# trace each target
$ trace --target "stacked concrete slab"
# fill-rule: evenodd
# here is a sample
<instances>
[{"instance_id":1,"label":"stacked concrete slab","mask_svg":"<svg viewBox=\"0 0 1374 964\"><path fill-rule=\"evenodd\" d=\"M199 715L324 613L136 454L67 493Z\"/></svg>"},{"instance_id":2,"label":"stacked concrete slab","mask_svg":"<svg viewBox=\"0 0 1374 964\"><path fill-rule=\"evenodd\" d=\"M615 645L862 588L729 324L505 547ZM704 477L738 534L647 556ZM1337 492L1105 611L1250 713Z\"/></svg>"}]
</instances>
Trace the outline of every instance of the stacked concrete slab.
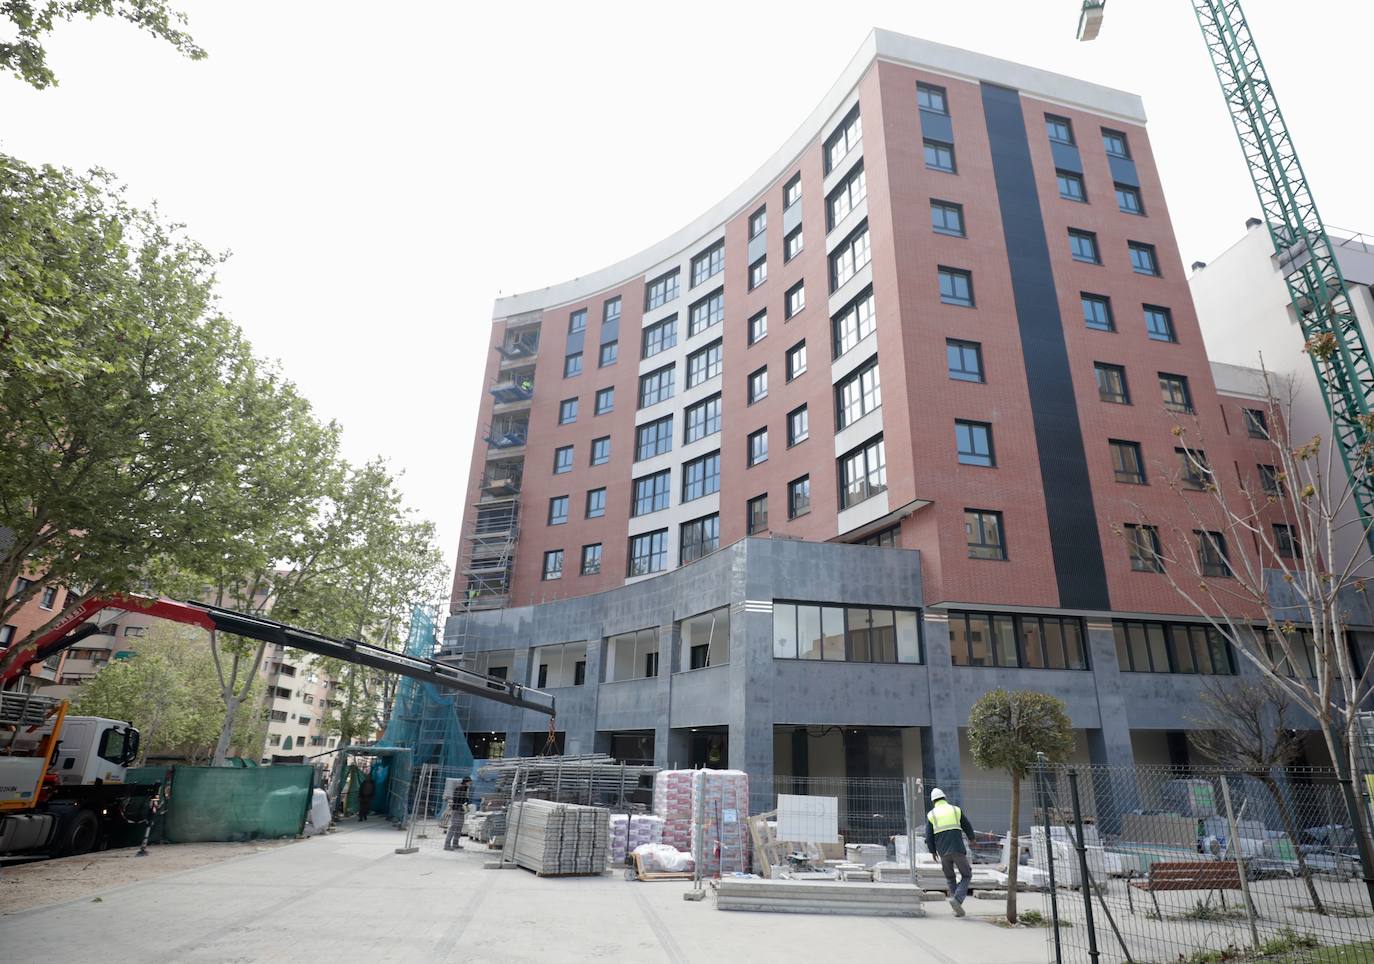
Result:
<instances>
[{"instance_id":1,"label":"stacked concrete slab","mask_svg":"<svg viewBox=\"0 0 1374 964\"><path fill-rule=\"evenodd\" d=\"M543 876L583 875L604 873L609 842L609 811L603 808L536 800L512 803L507 816L507 830L502 858Z\"/></svg>"}]
</instances>

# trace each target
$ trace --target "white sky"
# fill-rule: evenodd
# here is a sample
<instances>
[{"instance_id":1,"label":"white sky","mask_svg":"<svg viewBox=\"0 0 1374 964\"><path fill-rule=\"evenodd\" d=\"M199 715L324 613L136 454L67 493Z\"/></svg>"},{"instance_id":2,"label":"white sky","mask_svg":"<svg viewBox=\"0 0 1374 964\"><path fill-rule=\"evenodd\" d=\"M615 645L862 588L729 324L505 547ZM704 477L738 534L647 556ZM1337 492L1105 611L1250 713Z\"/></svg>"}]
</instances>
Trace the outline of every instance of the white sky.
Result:
<instances>
[{"instance_id":1,"label":"white sky","mask_svg":"<svg viewBox=\"0 0 1374 964\"><path fill-rule=\"evenodd\" d=\"M321 416L343 423L348 457L388 456L413 506L438 524L446 553L455 554L493 297L570 279L619 260L677 230L742 182L807 116L875 25L1140 93L1151 118L1151 135L1185 262L1208 260L1236 240L1258 208L1188 0L1112 0L1101 39L1090 45L1073 40L1079 0L895 2L485 3L328 0L182 0L194 35L211 57L194 64L123 23L72 24L52 36L48 51L62 86L41 93L0 77L0 149L33 163L105 167L207 245L234 254L221 276L223 304L263 354L280 359ZM1327 224L1374 232L1369 156L1374 153L1362 70L1374 28L1374 3L1325 0L1301 9L1291 0L1247 0L1247 10Z\"/></svg>"}]
</instances>

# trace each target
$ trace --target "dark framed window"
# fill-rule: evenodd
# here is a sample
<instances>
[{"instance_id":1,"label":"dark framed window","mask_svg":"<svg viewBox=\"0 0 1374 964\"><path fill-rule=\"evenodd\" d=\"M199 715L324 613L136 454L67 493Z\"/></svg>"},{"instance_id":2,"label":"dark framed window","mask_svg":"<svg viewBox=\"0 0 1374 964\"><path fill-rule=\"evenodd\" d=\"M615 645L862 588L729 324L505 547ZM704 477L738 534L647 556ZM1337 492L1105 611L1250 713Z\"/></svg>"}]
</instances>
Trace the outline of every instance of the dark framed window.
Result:
<instances>
[{"instance_id":1,"label":"dark framed window","mask_svg":"<svg viewBox=\"0 0 1374 964\"><path fill-rule=\"evenodd\" d=\"M604 436L593 439L591 445L591 453L590 464L593 466L602 465L608 463L610 459L610 436Z\"/></svg>"},{"instance_id":2,"label":"dark framed window","mask_svg":"<svg viewBox=\"0 0 1374 964\"><path fill-rule=\"evenodd\" d=\"M922 110L927 110L938 114L947 115L948 111L945 88L918 82L917 87L918 106Z\"/></svg>"},{"instance_id":3,"label":"dark framed window","mask_svg":"<svg viewBox=\"0 0 1374 964\"><path fill-rule=\"evenodd\" d=\"M767 310L761 310L748 320L748 344L752 346L767 335L768 327Z\"/></svg>"},{"instance_id":4,"label":"dark framed window","mask_svg":"<svg viewBox=\"0 0 1374 964\"><path fill-rule=\"evenodd\" d=\"M721 338L716 340L689 355L687 359L687 388L692 388L720 375L722 370L723 358L723 343Z\"/></svg>"},{"instance_id":5,"label":"dark framed window","mask_svg":"<svg viewBox=\"0 0 1374 964\"><path fill-rule=\"evenodd\" d=\"M895 525L862 539L856 541L851 544L880 548L898 548L900 525Z\"/></svg>"},{"instance_id":6,"label":"dark framed window","mask_svg":"<svg viewBox=\"0 0 1374 964\"><path fill-rule=\"evenodd\" d=\"M791 262L803 249L804 245L803 226L799 225L784 237L784 263Z\"/></svg>"},{"instance_id":7,"label":"dark framed window","mask_svg":"<svg viewBox=\"0 0 1374 964\"><path fill-rule=\"evenodd\" d=\"M951 664L958 666L1067 670L1085 670L1089 668L1085 631L1081 618L1054 615L1014 614L950 610L949 618Z\"/></svg>"},{"instance_id":8,"label":"dark framed window","mask_svg":"<svg viewBox=\"0 0 1374 964\"><path fill-rule=\"evenodd\" d=\"M682 477L682 502L686 503L719 491L720 483L720 453L718 450L684 463Z\"/></svg>"},{"instance_id":9,"label":"dark framed window","mask_svg":"<svg viewBox=\"0 0 1374 964\"><path fill-rule=\"evenodd\" d=\"M597 391L595 397L595 415L599 416L612 412L614 408L614 399L615 391L614 387L608 387Z\"/></svg>"},{"instance_id":10,"label":"dark framed window","mask_svg":"<svg viewBox=\"0 0 1374 964\"><path fill-rule=\"evenodd\" d=\"M1245 408L1242 412L1245 426L1248 435L1253 438L1266 439L1270 437L1267 421L1267 415L1265 411L1260 409Z\"/></svg>"},{"instance_id":11,"label":"dark framed window","mask_svg":"<svg viewBox=\"0 0 1374 964\"><path fill-rule=\"evenodd\" d=\"M857 103L841 122L836 129L826 140L824 146L825 168L826 174L860 143L862 136L862 122Z\"/></svg>"},{"instance_id":12,"label":"dark framed window","mask_svg":"<svg viewBox=\"0 0 1374 964\"><path fill-rule=\"evenodd\" d=\"M598 367L607 367L616 363L618 359L618 341L614 340L604 343L600 346Z\"/></svg>"},{"instance_id":13,"label":"dark framed window","mask_svg":"<svg viewBox=\"0 0 1374 964\"><path fill-rule=\"evenodd\" d=\"M1117 482L1141 485L1146 484L1146 479L1141 447L1138 442L1115 440L1108 440L1112 457L1114 477Z\"/></svg>"},{"instance_id":14,"label":"dark framed window","mask_svg":"<svg viewBox=\"0 0 1374 964\"><path fill-rule=\"evenodd\" d=\"M785 296L785 319L790 320L804 309L806 301L804 281L799 281L787 290Z\"/></svg>"},{"instance_id":15,"label":"dark framed window","mask_svg":"<svg viewBox=\"0 0 1374 964\"><path fill-rule=\"evenodd\" d=\"M1189 388L1186 376L1160 372L1158 376L1163 404L1166 410L1181 413L1190 414L1194 411Z\"/></svg>"},{"instance_id":16,"label":"dark framed window","mask_svg":"<svg viewBox=\"0 0 1374 964\"><path fill-rule=\"evenodd\" d=\"M962 205L951 202L931 199L931 218L932 228L935 233L955 237L965 237L965 231Z\"/></svg>"},{"instance_id":17,"label":"dark framed window","mask_svg":"<svg viewBox=\"0 0 1374 964\"><path fill-rule=\"evenodd\" d=\"M980 343L953 339L947 339L946 343L949 378L955 380L981 383L985 381Z\"/></svg>"},{"instance_id":18,"label":"dark framed window","mask_svg":"<svg viewBox=\"0 0 1374 964\"><path fill-rule=\"evenodd\" d=\"M1102 128L1101 132L1105 151L1107 155L1127 159L1131 158L1126 134L1113 130Z\"/></svg>"},{"instance_id":19,"label":"dark framed window","mask_svg":"<svg viewBox=\"0 0 1374 964\"><path fill-rule=\"evenodd\" d=\"M1078 262L1094 264L1101 264L1101 260L1095 233L1074 229L1070 229L1068 233L1071 257Z\"/></svg>"},{"instance_id":20,"label":"dark framed window","mask_svg":"<svg viewBox=\"0 0 1374 964\"><path fill-rule=\"evenodd\" d=\"M955 426L957 457L959 464L988 467L996 466L993 446L991 425L987 423L956 420Z\"/></svg>"},{"instance_id":21,"label":"dark framed window","mask_svg":"<svg viewBox=\"0 0 1374 964\"><path fill-rule=\"evenodd\" d=\"M748 500L746 507L746 514L747 534L753 535L768 530L768 497L766 493Z\"/></svg>"},{"instance_id":22,"label":"dark framed window","mask_svg":"<svg viewBox=\"0 0 1374 964\"><path fill-rule=\"evenodd\" d=\"M586 491L586 502L585 517L589 519L604 517L606 508L606 490L604 486Z\"/></svg>"},{"instance_id":23,"label":"dark framed window","mask_svg":"<svg viewBox=\"0 0 1374 964\"><path fill-rule=\"evenodd\" d=\"M680 525L680 564L690 563L719 548L719 517L718 512Z\"/></svg>"},{"instance_id":24,"label":"dark framed window","mask_svg":"<svg viewBox=\"0 0 1374 964\"><path fill-rule=\"evenodd\" d=\"M775 600L773 604L773 658L896 664L918 664L923 660L919 628L919 612L915 610Z\"/></svg>"},{"instance_id":25,"label":"dark framed window","mask_svg":"<svg viewBox=\"0 0 1374 964\"><path fill-rule=\"evenodd\" d=\"M563 549L545 551L543 558L542 581L561 579L563 572Z\"/></svg>"},{"instance_id":26,"label":"dark framed window","mask_svg":"<svg viewBox=\"0 0 1374 964\"><path fill-rule=\"evenodd\" d=\"M843 378L835 387L837 429L844 429L881 405L881 388L877 355Z\"/></svg>"},{"instance_id":27,"label":"dark framed window","mask_svg":"<svg viewBox=\"0 0 1374 964\"><path fill-rule=\"evenodd\" d=\"M1118 207L1121 212L1141 216L1145 214L1139 190L1135 187L1117 182L1114 186Z\"/></svg>"},{"instance_id":28,"label":"dark framed window","mask_svg":"<svg viewBox=\"0 0 1374 964\"><path fill-rule=\"evenodd\" d=\"M856 207L866 198L866 178L863 163L859 161L827 198L827 230L833 230Z\"/></svg>"},{"instance_id":29,"label":"dark framed window","mask_svg":"<svg viewBox=\"0 0 1374 964\"><path fill-rule=\"evenodd\" d=\"M1085 326L1090 329L1105 331L1114 331L1114 320L1110 299L1106 296L1082 292L1080 294Z\"/></svg>"},{"instance_id":30,"label":"dark framed window","mask_svg":"<svg viewBox=\"0 0 1374 964\"><path fill-rule=\"evenodd\" d=\"M788 383L807 371L807 356L806 343L804 339L788 350L786 357L786 379Z\"/></svg>"},{"instance_id":31,"label":"dark framed window","mask_svg":"<svg viewBox=\"0 0 1374 964\"><path fill-rule=\"evenodd\" d=\"M1175 453L1179 476L1180 485L1185 488L1200 491L1205 490L1212 482L1213 475L1205 452L1196 449L1176 448Z\"/></svg>"},{"instance_id":32,"label":"dark framed window","mask_svg":"<svg viewBox=\"0 0 1374 964\"><path fill-rule=\"evenodd\" d=\"M1217 675L1236 675L1236 662L1229 643L1223 635L1211 626L1196 624L1153 622L1130 620L1113 620L1113 626L1118 664L1123 672L1175 673Z\"/></svg>"},{"instance_id":33,"label":"dark framed window","mask_svg":"<svg viewBox=\"0 0 1374 964\"><path fill-rule=\"evenodd\" d=\"M558 424L563 425L575 422L578 414L578 398L571 398L560 401Z\"/></svg>"},{"instance_id":34,"label":"dark framed window","mask_svg":"<svg viewBox=\"0 0 1374 964\"><path fill-rule=\"evenodd\" d=\"M671 451L673 436L673 416L669 415L636 427L635 461L642 461Z\"/></svg>"},{"instance_id":35,"label":"dark framed window","mask_svg":"<svg viewBox=\"0 0 1374 964\"><path fill-rule=\"evenodd\" d=\"M1157 527L1151 525L1141 524L1125 524L1123 529L1132 571L1158 573L1163 573L1163 560Z\"/></svg>"},{"instance_id":36,"label":"dark framed window","mask_svg":"<svg viewBox=\"0 0 1374 964\"><path fill-rule=\"evenodd\" d=\"M555 449L555 453L554 466L553 470L554 474L562 474L572 471L574 458L574 447L570 445L561 447Z\"/></svg>"},{"instance_id":37,"label":"dark framed window","mask_svg":"<svg viewBox=\"0 0 1374 964\"><path fill-rule=\"evenodd\" d=\"M602 552L602 544L583 545L580 571L582 575L599 574L601 570ZM581 685L580 679L574 685Z\"/></svg>"},{"instance_id":38,"label":"dark framed window","mask_svg":"<svg viewBox=\"0 0 1374 964\"><path fill-rule=\"evenodd\" d=\"M790 520L809 513L811 508L810 479L808 475L792 481L788 485L788 516Z\"/></svg>"},{"instance_id":39,"label":"dark framed window","mask_svg":"<svg viewBox=\"0 0 1374 964\"><path fill-rule=\"evenodd\" d=\"M1143 308L1148 338L1153 340L1168 342L1177 342L1171 310L1167 308L1144 304Z\"/></svg>"},{"instance_id":40,"label":"dark framed window","mask_svg":"<svg viewBox=\"0 0 1374 964\"><path fill-rule=\"evenodd\" d=\"M1229 577L1233 575L1230 565L1224 536L1221 532L1205 530L1194 530L1199 566L1202 575L1214 577Z\"/></svg>"},{"instance_id":41,"label":"dark framed window","mask_svg":"<svg viewBox=\"0 0 1374 964\"><path fill-rule=\"evenodd\" d=\"M784 187L784 207L789 208L800 201L802 196L801 181L801 174L798 172L791 177Z\"/></svg>"},{"instance_id":42,"label":"dark framed window","mask_svg":"<svg viewBox=\"0 0 1374 964\"><path fill-rule=\"evenodd\" d=\"M886 481L885 447L883 437L878 435L840 457L838 461L841 510L852 507L887 490Z\"/></svg>"},{"instance_id":43,"label":"dark framed window","mask_svg":"<svg viewBox=\"0 0 1374 964\"><path fill-rule=\"evenodd\" d=\"M807 405L803 405L789 412L787 417L788 437L788 446L792 447L809 438L809 418Z\"/></svg>"},{"instance_id":44,"label":"dark framed window","mask_svg":"<svg viewBox=\"0 0 1374 964\"><path fill-rule=\"evenodd\" d=\"M677 315L672 315L643 329L643 339L641 357L646 359L662 352L676 345L676 331Z\"/></svg>"},{"instance_id":45,"label":"dark framed window","mask_svg":"<svg viewBox=\"0 0 1374 964\"><path fill-rule=\"evenodd\" d=\"M761 258L749 265L748 282L748 286L749 290L754 290L766 282L768 275L766 256Z\"/></svg>"},{"instance_id":46,"label":"dark framed window","mask_svg":"<svg viewBox=\"0 0 1374 964\"><path fill-rule=\"evenodd\" d=\"M1281 482L1278 471L1274 465L1260 464L1257 467L1259 473L1262 491L1268 496L1278 496L1282 494Z\"/></svg>"},{"instance_id":47,"label":"dark framed window","mask_svg":"<svg viewBox=\"0 0 1374 964\"><path fill-rule=\"evenodd\" d=\"M875 330L876 322L872 289L868 287L858 297L843 308L832 320L833 342L833 354L836 359L851 349Z\"/></svg>"},{"instance_id":48,"label":"dark framed window","mask_svg":"<svg viewBox=\"0 0 1374 964\"><path fill-rule=\"evenodd\" d=\"M568 378L575 377L581 374L582 370L582 362L583 356L581 352L575 352L565 356L563 372L563 377Z\"/></svg>"},{"instance_id":49,"label":"dark framed window","mask_svg":"<svg viewBox=\"0 0 1374 964\"><path fill-rule=\"evenodd\" d=\"M567 524L568 518L569 500L567 496L558 496L550 499L547 524L551 526Z\"/></svg>"},{"instance_id":50,"label":"dark framed window","mask_svg":"<svg viewBox=\"0 0 1374 964\"><path fill-rule=\"evenodd\" d=\"M1070 171L1057 170L1056 174L1059 196L1064 199L1083 203L1087 202L1085 186L1081 175Z\"/></svg>"},{"instance_id":51,"label":"dark framed window","mask_svg":"<svg viewBox=\"0 0 1374 964\"><path fill-rule=\"evenodd\" d=\"M679 293L679 269L673 269L646 283L645 310L648 311L657 308L675 299Z\"/></svg>"},{"instance_id":52,"label":"dark framed window","mask_svg":"<svg viewBox=\"0 0 1374 964\"><path fill-rule=\"evenodd\" d=\"M699 285L724 270L725 250L724 241L720 240L693 258L691 264L691 283L694 288Z\"/></svg>"},{"instance_id":53,"label":"dark framed window","mask_svg":"<svg viewBox=\"0 0 1374 964\"><path fill-rule=\"evenodd\" d=\"M627 576L632 577L645 575L665 570L667 566L668 542L668 529L663 529L630 537Z\"/></svg>"},{"instance_id":54,"label":"dark framed window","mask_svg":"<svg viewBox=\"0 0 1374 964\"><path fill-rule=\"evenodd\" d=\"M955 157L953 144L933 139L926 138L923 142L925 165L927 169L941 172L956 173Z\"/></svg>"},{"instance_id":55,"label":"dark framed window","mask_svg":"<svg viewBox=\"0 0 1374 964\"><path fill-rule=\"evenodd\" d=\"M871 248L867 221L864 221L842 242L830 256L831 292L837 291L864 267L868 265L871 259Z\"/></svg>"},{"instance_id":56,"label":"dark framed window","mask_svg":"<svg viewBox=\"0 0 1374 964\"><path fill-rule=\"evenodd\" d=\"M670 364L654 371L641 375L639 379L639 408L644 408L672 398L674 393L675 365Z\"/></svg>"},{"instance_id":57,"label":"dark framed window","mask_svg":"<svg viewBox=\"0 0 1374 964\"><path fill-rule=\"evenodd\" d=\"M1049 140L1064 144L1071 145L1075 144L1072 128L1072 122L1068 119L1057 115L1045 114L1045 120Z\"/></svg>"},{"instance_id":58,"label":"dark framed window","mask_svg":"<svg viewBox=\"0 0 1374 964\"><path fill-rule=\"evenodd\" d=\"M1135 273L1152 276L1160 276L1155 246L1138 242L1128 242L1131 264Z\"/></svg>"},{"instance_id":59,"label":"dark framed window","mask_svg":"<svg viewBox=\"0 0 1374 964\"><path fill-rule=\"evenodd\" d=\"M1291 525L1282 523L1277 523L1272 526L1275 548L1278 555L1283 558L1296 560L1302 558L1301 545Z\"/></svg>"},{"instance_id":60,"label":"dark framed window","mask_svg":"<svg viewBox=\"0 0 1374 964\"><path fill-rule=\"evenodd\" d=\"M767 227L767 212L766 205L761 207L752 214L750 216L748 224L749 228L749 237L751 240L758 237L763 234Z\"/></svg>"},{"instance_id":61,"label":"dark framed window","mask_svg":"<svg viewBox=\"0 0 1374 964\"><path fill-rule=\"evenodd\" d=\"M721 395L717 394L687 407L685 414L685 423L684 444L688 444L721 431Z\"/></svg>"},{"instance_id":62,"label":"dark framed window","mask_svg":"<svg viewBox=\"0 0 1374 964\"><path fill-rule=\"evenodd\" d=\"M747 403L752 404L768 396L768 373L767 366L763 366L748 375L747 390Z\"/></svg>"},{"instance_id":63,"label":"dark framed window","mask_svg":"<svg viewBox=\"0 0 1374 964\"><path fill-rule=\"evenodd\" d=\"M603 303L603 326L610 324L618 323L620 319L622 306L621 302L621 298L617 296L610 299Z\"/></svg>"},{"instance_id":64,"label":"dark framed window","mask_svg":"<svg viewBox=\"0 0 1374 964\"><path fill-rule=\"evenodd\" d=\"M747 441L747 464L750 468L768 460L768 431L766 427L749 434Z\"/></svg>"},{"instance_id":65,"label":"dark framed window","mask_svg":"<svg viewBox=\"0 0 1374 964\"><path fill-rule=\"evenodd\" d=\"M938 274L940 298L942 303L955 306L974 307L974 301L971 272L965 270L945 267L938 267Z\"/></svg>"},{"instance_id":66,"label":"dark framed window","mask_svg":"<svg viewBox=\"0 0 1374 964\"><path fill-rule=\"evenodd\" d=\"M999 511L965 508L964 521L969 558L988 560L1007 560L1007 554L1002 513Z\"/></svg>"},{"instance_id":67,"label":"dark framed window","mask_svg":"<svg viewBox=\"0 0 1374 964\"><path fill-rule=\"evenodd\" d=\"M1100 401L1116 404L1130 404L1125 371L1124 367L1105 363L1097 362L1094 366Z\"/></svg>"},{"instance_id":68,"label":"dark framed window","mask_svg":"<svg viewBox=\"0 0 1374 964\"><path fill-rule=\"evenodd\" d=\"M570 313L568 332L572 334L585 331L587 326L587 309L580 309Z\"/></svg>"},{"instance_id":69,"label":"dark framed window","mask_svg":"<svg viewBox=\"0 0 1374 964\"><path fill-rule=\"evenodd\" d=\"M671 474L670 470L664 470L633 480L633 488L632 517L638 517L668 508L670 501L670 484Z\"/></svg>"},{"instance_id":70,"label":"dark framed window","mask_svg":"<svg viewBox=\"0 0 1374 964\"><path fill-rule=\"evenodd\" d=\"M704 298L692 304L689 309L689 317L688 336L692 337L720 323L724 319L723 304L723 289L719 289Z\"/></svg>"}]
</instances>

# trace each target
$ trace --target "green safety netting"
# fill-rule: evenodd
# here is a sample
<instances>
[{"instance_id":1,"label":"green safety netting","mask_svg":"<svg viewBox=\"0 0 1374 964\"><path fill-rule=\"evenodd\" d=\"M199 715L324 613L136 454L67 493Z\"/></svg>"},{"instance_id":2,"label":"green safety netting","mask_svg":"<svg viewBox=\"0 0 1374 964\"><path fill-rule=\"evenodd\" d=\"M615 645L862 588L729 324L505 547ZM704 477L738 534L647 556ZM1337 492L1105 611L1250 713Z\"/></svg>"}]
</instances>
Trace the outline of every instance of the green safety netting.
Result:
<instances>
[{"instance_id":1,"label":"green safety netting","mask_svg":"<svg viewBox=\"0 0 1374 964\"><path fill-rule=\"evenodd\" d=\"M307 765L276 765L269 767L143 767L130 770L126 779L131 783L163 783L157 837L166 842L242 841L251 839L296 836L303 831L314 783L315 769Z\"/></svg>"}]
</instances>

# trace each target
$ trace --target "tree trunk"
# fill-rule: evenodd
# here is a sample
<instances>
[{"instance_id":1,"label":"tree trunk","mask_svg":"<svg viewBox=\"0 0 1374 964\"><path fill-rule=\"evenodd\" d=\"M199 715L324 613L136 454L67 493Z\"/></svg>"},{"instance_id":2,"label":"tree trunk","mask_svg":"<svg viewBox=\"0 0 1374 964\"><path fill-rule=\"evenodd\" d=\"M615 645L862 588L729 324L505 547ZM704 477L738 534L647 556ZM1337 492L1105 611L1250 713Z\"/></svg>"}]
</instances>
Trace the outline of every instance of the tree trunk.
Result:
<instances>
[{"instance_id":1,"label":"tree trunk","mask_svg":"<svg viewBox=\"0 0 1374 964\"><path fill-rule=\"evenodd\" d=\"M232 695L232 689L223 693L226 711L224 719L211 763L212 766L220 767L227 765L227 754L233 735L233 731L237 712L242 702L241 698Z\"/></svg>"},{"instance_id":2,"label":"tree trunk","mask_svg":"<svg viewBox=\"0 0 1374 964\"><path fill-rule=\"evenodd\" d=\"M1326 911L1322 903L1307 865L1304 853L1299 845L1296 827L1290 810L1276 781L1266 774L1259 778L1271 794L1279 811L1284 830L1294 849L1300 875L1303 879L1307 888L1314 912L1320 915L1325 915Z\"/></svg>"},{"instance_id":3,"label":"tree trunk","mask_svg":"<svg viewBox=\"0 0 1374 964\"><path fill-rule=\"evenodd\" d=\"M1017 897L1017 890L1019 859L1019 815L1021 780L1020 773L1011 772L1011 798L1009 828L1007 876L1007 903L1006 918L1009 924L1015 924L1018 918Z\"/></svg>"}]
</instances>

